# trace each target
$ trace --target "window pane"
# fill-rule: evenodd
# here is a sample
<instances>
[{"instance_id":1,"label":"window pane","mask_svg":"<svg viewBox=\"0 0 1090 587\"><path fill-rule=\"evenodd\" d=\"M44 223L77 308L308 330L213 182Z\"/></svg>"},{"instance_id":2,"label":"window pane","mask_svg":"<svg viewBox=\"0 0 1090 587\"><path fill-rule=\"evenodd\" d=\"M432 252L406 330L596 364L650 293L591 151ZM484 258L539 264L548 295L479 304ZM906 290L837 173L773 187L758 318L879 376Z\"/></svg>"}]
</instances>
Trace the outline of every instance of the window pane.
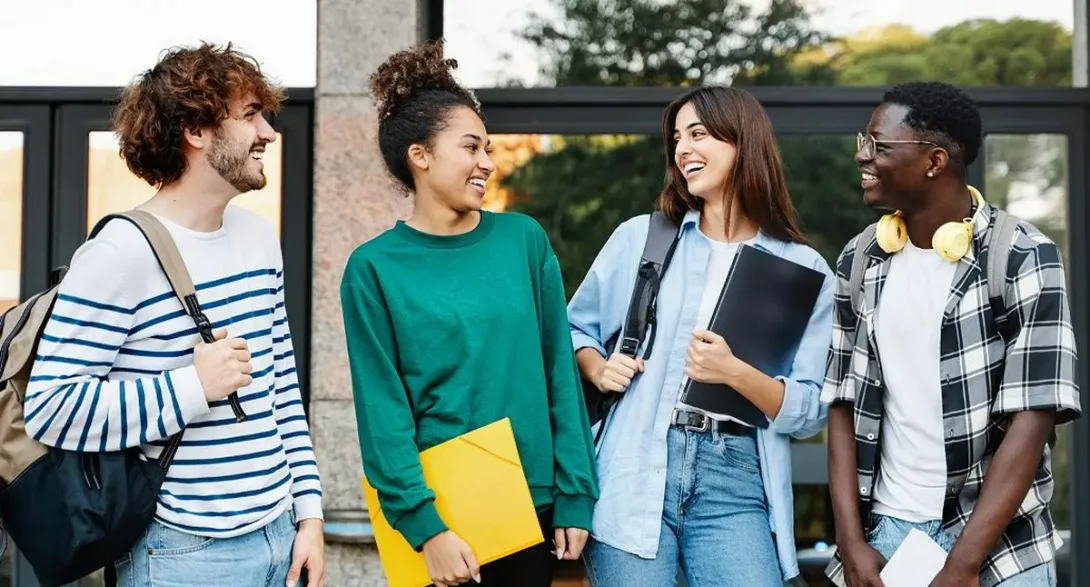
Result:
<instances>
[{"instance_id":1,"label":"window pane","mask_svg":"<svg viewBox=\"0 0 1090 587\"><path fill-rule=\"evenodd\" d=\"M496 172L487 189L485 207L520 211L536 218L548 232L560 263L568 296L575 291L599 251L615 228L624 220L651 211L662 185L663 163L661 140L656 136L624 135L560 136L556 135L491 135Z\"/></svg>"},{"instance_id":2,"label":"window pane","mask_svg":"<svg viewBox=\"0 0 1090 587\"><path fill-rule=\"evenodd\" d=\"M821 253L831 268L835 266L836 259L846 244L869 224L878 218L879 213L864 205L860 186L861 176L855 159L855 135L787 135L778 137L779 145L789 188L804 234L812 246Z\"/></svg>"},{"instance_id":3,"label":"window pane","mask_svg":"<svg viewBox=\"0 0 1090 587\"><path fill-rule=\"evenodd\" d=\"M0 313L15 305L20 297L20 277L22 248L23 152L23 132L0 132Z\"/></svg>"},{"instance_id":4,"label":"window pane","mask_svg":"<svg viewBox=\"0 0 1090 587\"><path fill-rule=\"evenodd\" d=\"M128 210L144 202L155 193L155 188L133 175L119 155L116 136L111 132L89 132L87 222L87 231L91 229L98 220L107 214ZM281 198L281 169L282 137L278 132L276 141L268 145L263 159L267 185L263 189L242 194L233 200L232 204L252 211L269 221L279 235Z\"/></svg>"},{"instance_id":5,"label":"window pane","mask_svg":"<svg viewBox=\"0 0 1090 587\"><path fill-rule=\"evenodd\" d=\"M1063 135L1035 134L1021 135L996 135L987 135L985 142L986 177L983 195L992 203L1033 224L1061 247L1064 263L1070 268L1072 260L1067 240L1067 137ZM1052 466L1056 489L1050 503L1055 525L1069 545L1071 526L1071 479L1072 467L1070 442L1071 426L1063 426L1056 431L1057 441L1052 454ZM1065 566L1070 564L1069 558L1061 557L1059 563ZM1059 569L1060 575L1068 575L1068 569Z\"/></svg>"},{"instance_id":6,"label":"window pane","mask_svg":"<svg viewBox=\"0 0 1090 587\"><path fill-rule=\"evenodd\" d=\"M1032 3L980 0L894 0L864 6L854 0L817 0L775 4L781 8L770 15L770 1L732 0L718 4L695 0L555 0L547 3L528 0L445 0L444 27L448 55L459 60L458 77L471 87L582 85L673 86L737 80L763 84L880 85L919 79L935 79L970 85L1071 86L1073 0L1043 0Z\"/></svg>"}]
</instances>

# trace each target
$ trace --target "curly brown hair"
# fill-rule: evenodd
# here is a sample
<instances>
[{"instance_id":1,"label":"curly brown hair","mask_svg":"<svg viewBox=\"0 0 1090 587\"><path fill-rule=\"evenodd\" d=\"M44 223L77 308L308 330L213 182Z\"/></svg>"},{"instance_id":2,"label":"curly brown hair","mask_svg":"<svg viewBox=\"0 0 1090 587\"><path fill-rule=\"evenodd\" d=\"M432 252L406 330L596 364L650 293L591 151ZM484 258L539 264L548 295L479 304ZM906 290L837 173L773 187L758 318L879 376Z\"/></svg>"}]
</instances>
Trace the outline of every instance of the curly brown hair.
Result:
<instances>
[{"instance_id":1,"label":"curly brown hair","mask_svg":"<svg viewBox=\"0 0 1090 587\"><path fill-rule=\"evenodd\" d=\"M229 42L224 48L203 42L198 48L174 48L167 51L156 66L140 75L135 82L124 90L114 114L114 128L120 142L120 154L132 172L156 188L177 181L185 171L187 163L183 148L183 132L217 127L230 115L230 101L252 94L265 111L278 111L284 99L283 89L265 76L254 58L233 48Z\"/></svg>"},{"instance_id":2,"label":"curly brown hair","mask_svg":"<svg viewBox=\"0 0 1090 587\"><path fill-rule=\"evenodd\" d=\"M369 77L370 89L379 115L379 147L389 172L410 190L415 188L407 158L408 148L414 144L430 145L436 134L443 129L453 108L467 107L482 117L479 103L472 92L459 85L452 72L457 66L456 60L443 57L443 41L431 41L394 53Z\"/></svg>"}]
</instances>

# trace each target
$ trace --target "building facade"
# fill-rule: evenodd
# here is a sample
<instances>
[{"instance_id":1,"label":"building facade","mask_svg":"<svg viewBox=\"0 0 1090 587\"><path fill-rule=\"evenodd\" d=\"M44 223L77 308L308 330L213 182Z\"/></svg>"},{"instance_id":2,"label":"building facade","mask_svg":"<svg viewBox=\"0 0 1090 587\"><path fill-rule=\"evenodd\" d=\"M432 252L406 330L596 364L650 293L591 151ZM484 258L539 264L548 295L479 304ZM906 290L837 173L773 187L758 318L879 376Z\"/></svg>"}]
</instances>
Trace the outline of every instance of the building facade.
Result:
<instances>
[{"instance_id":1,"label":"building facade","mask_svg":"<svg viewBox=\"0 0 1090 587\"><path fill-rule=\"evenodd\" d=\"M384 586L380 562L369 530L360 484L361 467L339 300L339 282L350 251L408 215L412 203L386 173L376 144L377 116L367 89L368 76L391 53L421 40L444 37L444 12L456 9L451 0L319 0L318 9L317 82L315 88L290 88L286 107L273 120L280 139L265 159L270 186L239 201L277 225L284 246L287 303L325 495L328 586ZM109 134L113 88L0 88L0 309L46 286L50 268L64 264L99 216L132 206L151 192L128 176ZM1090 190L1086 166L1090 152L1090 92L1087 88L1086 1L1074 5L1071 75L1066 86L976 85L969 90L981 105L987 139L984 157L970 168L970 183L984 187L985 196L1002 193L1005 207L1041 223L1064 247L1070 283L1072 311L1081 348L1090 344ZM682 90L665 84L558 83L551 86L478 89L489 131L498 147L499 174L510 179L489 189L490 208L516 208L541 217L569 214L537 192L517 170L530 160L555 161L563 147L579 148L622 171L640 162L640 140L657 139L662 108ZM841 234L852 234L867 220L848 204L801 198L806 189L843 191L852 203L858 186L831 180L834 168L854 170L850 157L856 131L863 129L884 88L876 86L801 85L754 82L751 89L768 111L779 136L804 223L823 239L826 250L839 250ZM1057 457L1058 523L1067 540L1060 562L1064 585L1090 584L1090 503L1074 498L1090 489L1090 431L1084 419L1062 433L1063 457ZM821 437L794 446L798 546L807 585L817 585L834 536L828 499L825 447ZM551 236L570 244L564 263L567 281L577 283L599 242L584 243L571 235L586 227L559 224L547 226ZM0 566L0 585L35 585L17 556ZM578 563L563 566L557 584L582 584ZM1090 360L1080 363L1079 380L1084 390L1090 388ZM651 209L652 193L632 204L634 210Z\"/></svg>"}]
</instances>

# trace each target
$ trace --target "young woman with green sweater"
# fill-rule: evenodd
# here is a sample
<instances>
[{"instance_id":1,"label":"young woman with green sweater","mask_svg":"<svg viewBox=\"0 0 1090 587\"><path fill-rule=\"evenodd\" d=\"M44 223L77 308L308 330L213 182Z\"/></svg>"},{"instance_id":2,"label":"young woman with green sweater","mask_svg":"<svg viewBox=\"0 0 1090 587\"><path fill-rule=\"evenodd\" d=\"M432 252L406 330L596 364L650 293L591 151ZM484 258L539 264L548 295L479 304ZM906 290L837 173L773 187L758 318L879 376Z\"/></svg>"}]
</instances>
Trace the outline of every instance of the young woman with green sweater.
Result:
<instances>
[{"instance_id":1,"label":"young woman with green sweater","mask_svg":"<svg viewBox=\"0 0 1090 587\"><path fill-rule=\"evenodd\" d=\"M430 575L438 587L475 580L483 585L549 586L554 558L577 559L587 538L597 492L593 448L567 322L564 291L558 262L542 227L528 216L481 210L485 183L493 170L489 142L475 97L455 82L451 70L457 63L443 58L440 44L427 44L396 53L369 80L379 114L379 145L388 171L415 196L412 216L354 250L342 279L341 294L364 474L377 492L385 516L413 547L423 552ZM546 542L479 568L470 547L444 524L433 504L434 492L424 484L418 452L505 417L510 418L521 460Z\"/></svg>"}]
</instances>

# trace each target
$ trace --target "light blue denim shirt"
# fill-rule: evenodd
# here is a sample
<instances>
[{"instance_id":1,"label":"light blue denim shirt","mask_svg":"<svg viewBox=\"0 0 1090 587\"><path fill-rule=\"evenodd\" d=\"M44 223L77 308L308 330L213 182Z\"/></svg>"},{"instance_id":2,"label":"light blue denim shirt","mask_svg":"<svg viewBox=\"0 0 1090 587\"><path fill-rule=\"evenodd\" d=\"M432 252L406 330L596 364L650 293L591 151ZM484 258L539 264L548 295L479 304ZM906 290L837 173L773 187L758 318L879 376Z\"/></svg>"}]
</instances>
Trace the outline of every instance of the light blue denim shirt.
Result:
<instances>
[{"instance_id":1,"label":"light blue denim shirt","mask_svg":"<svg viewBox=\"0 0 1090 587\"><path fill-rule=\"evenodd\" d=\"M667 470L667 432L684 374L686 352L696 320L705 284L710 245L699 231L699 213L691 210L682 221L680 242L661 285L658 301L658 329L652 355L610 416L597 458L600 492L593 519L593 537L600 542L645 558L655 558L659 540ZM785 383L785 394L780 413L758 435L758 447L763 481L782 571L785 581L799 574L793 531L793 498L790 455L790 437L804 438L819 433L826 423L827 408L818 400L832 333L833 275L824 259L813 249L804 245L784 242L759 232L751 245L826 274L826 280L789 372L777 378ZM650 221L647 214L623 222L608 240L567 307L575 350L592 347L605 354L603 343L622 326ZM723 548L739 537L723 535Z\"/></svg>"}]
</instances>

